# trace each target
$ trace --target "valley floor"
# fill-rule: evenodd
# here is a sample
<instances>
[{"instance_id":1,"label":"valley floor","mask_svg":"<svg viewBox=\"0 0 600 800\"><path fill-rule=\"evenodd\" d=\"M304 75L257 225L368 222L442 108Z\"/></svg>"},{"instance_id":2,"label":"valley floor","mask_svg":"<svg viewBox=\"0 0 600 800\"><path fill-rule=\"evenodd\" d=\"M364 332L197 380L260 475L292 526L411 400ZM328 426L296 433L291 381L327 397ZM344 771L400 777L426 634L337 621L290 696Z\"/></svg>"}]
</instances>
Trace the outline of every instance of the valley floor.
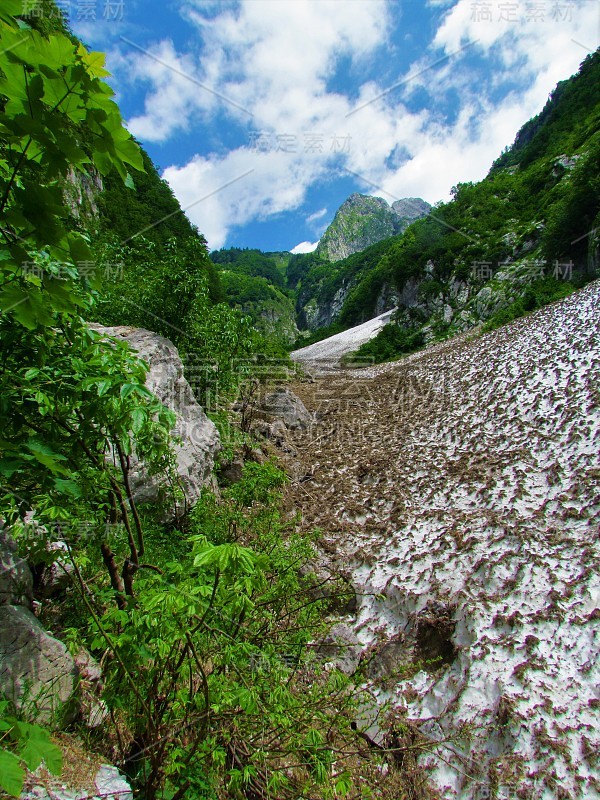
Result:
<instances>
[{"instance_id":1,"label":"valley floor","mask_svg":"<svg viewBox=\"0 0 600 800\"><path fill-rule=\"evenodd\" d=\"M378 698L392 700L431 740L443 742L424 762L436 797L475 800L479 798L600 798L599 752L600 666L600 554L598 544L600 513L600 281L560 302L485 336L455 339L392 364L355 371L333 371L292 387L317 417L317 424L294 439L299 461L288 502L302 514L302 528L322 530L322 545L333 562L348 570L360 599L356 616L348 619L379 683ZM435 662L399 678L396 670L418 660ZM454 732L468 722L469 736L451 742Z\"/></svg>"}]
</instances>

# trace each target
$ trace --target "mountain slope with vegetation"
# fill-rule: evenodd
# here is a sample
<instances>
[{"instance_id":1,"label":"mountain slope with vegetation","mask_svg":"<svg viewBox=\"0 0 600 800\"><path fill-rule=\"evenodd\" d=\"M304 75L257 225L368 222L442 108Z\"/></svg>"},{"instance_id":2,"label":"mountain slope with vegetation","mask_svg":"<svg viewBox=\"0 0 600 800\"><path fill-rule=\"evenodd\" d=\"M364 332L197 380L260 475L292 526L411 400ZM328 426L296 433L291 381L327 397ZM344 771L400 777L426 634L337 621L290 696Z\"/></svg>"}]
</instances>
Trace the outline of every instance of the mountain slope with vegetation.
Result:
<instances>
[{"instance_id":1,"label":"mountain slope with vegetation","mask_svg":"<svg viewBox=\"0 0 600 800\"><path fill-rule=\"evenodd\" d=\"M329 264L318 252L290 258L287 278L296 291L299 328L313 331L315 340L362 322L398 305L397 326L383 331L378 342L361 352L365 357L388 358L405 351L408 342L430 341L458 333L481 322L496 325L560 297L595 275L599 265L600 159L600 54L596 52L585 59L577 75L557 85L542 113L522 127L514 143L496 161L484 181L454 186L452 201L438 204L427 217L413 222L402 235L383 240L343 260Z\"/></svg>"},{"instance_id":2,"label":"mountain slope with vegetation","mask_svg":"<svg viewBox=\"0 0 600 800\"><path fill-rule=\"evenodd\" d=\"M338 319L345 323L362 321L350 309L350 302L372 314L377 309L370 298L387 294L399 308L395 328L382 331L379 340L361 351L361 355L389 358L404 351L403 341L414 334L425 342L447 337L484 321L491 328L563 296L596 275L599 265L600 173L600 52L587 56L578 74L557 86L543 112L523 127L512 146L496 161L487 177L479 183L460 184L453 189L453 201L438 205L429 217L412 224L401 239L391 243L372 273L354 289ZM394 337L400 344L387 346Z\"/></svg>"},{"instance_id":3,"label":"mountain slope with vegetation","mask_svg":"<svg viewBox=\"0 0 600 800\"><path fill-rule=\"evenodd\" d=\"M428 342L461 332L480 323L493 327L559 298L596 275L599 266L600 158L600 54L596 52L585 59L576 75L558 85L541 113L524 125L513 143L493 164L487 177L478 183L462 183L452 188L452 201L440 204L395 235L392 216L406 214L406 203L416 211L425 212L414 199L394 203L391 209L383 200L356 194L343 204L315 252L290 256L286 270L287 286L295 298L297 323L301 333L297 347L361 323L397 306L399 310L395 323L381 332L379 340L363 349L360 356L386 360ZM330 249L335 256L344 255L356 247L358 251L332 262Z\"/></svg>"},{"instance_id":4,"label":"mountain slope with vegetation","mask_svg":"<svg viewBox=\"0 0 600 800\"><path fill-rule=\"evenodd\" d=\"M287 263L290 257L290 253L264 253L255 249L232 248L213 251L210 255L211 261L215 266L223 288L224 296L231 307L240 311L249 317L257 330L288 345L294 344L298 334L296 323L294 300L287 287L286 272Z\"/></svg>"}]
</instances>

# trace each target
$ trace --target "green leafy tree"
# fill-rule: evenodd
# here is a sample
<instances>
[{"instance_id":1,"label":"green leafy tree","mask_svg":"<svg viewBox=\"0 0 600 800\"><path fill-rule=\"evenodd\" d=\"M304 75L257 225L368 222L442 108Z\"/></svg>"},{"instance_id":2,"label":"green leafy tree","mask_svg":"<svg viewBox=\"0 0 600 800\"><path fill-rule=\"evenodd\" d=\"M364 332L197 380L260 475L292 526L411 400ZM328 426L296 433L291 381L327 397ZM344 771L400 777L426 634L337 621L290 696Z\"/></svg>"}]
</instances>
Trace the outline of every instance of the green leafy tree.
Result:
<instances>
[{"instance_id":1,"label":"green leafy tree","mask_svg":"<svg viewBox=\"0 0 600 800\"><path fill-rule=\"evenodd\" d=\"M0 466L3 517L12 522L34 508L39 520L60 520L63 525L83 515L99 524L122 522L130 550L119 571L108 542L101 549L121 606L126 594L133 595L133 580L144 551L143 532L131 495L129 468L133 449L157 466L168 461L168 432L173 417L144 387L146 367L130 350L89 330L83 318L95 301L87 278L79 281L78 266L89 261L92 255L85 235L74 230L62 189L69 176L94 169L104 175L115 169L125 183L131 183L128 169L142 167L140 152L123 125L109 86L100 79L107 75L102 54L90 53L63 33L41 34L16 20L22 4L8 0L0 12L0 46L4 53L0 78L0 339L3 357L0 379L0 425L2 430ZM112 450L116 467L105 457Z\"/></svg>"}]
</instances>

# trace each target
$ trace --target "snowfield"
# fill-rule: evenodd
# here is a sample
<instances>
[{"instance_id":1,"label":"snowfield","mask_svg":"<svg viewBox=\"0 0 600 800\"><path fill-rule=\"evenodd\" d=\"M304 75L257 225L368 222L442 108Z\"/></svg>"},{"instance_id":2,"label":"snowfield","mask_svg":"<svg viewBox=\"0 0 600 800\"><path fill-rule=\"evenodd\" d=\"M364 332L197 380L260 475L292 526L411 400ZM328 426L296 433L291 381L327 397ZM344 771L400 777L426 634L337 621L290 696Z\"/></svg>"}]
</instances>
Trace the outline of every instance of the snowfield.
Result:
<instances>
[{"instance_id":1,"label":"snowfield","mask_svg":"<svg viewBox=\"0 0 600 800\"><path fill-rule=\"evenodd\" d=\"M330 559L349 573L359 596L358 613L347 621L355 631L376 682L379 701L389 700L431 740L442 744L421 759L436 798L466 800L494 797L543 800L600 798L600 382L600 282L594 282L566 299L487 335L454 339L394 364L360 372L331 372L313 384L299 383L295 389L320 423L295 441L301 460L301 477L291 490L294 507L302 510L304 529L320 528ZM296 359L314 366L364 336L360 328L293 354Z\"/></svg>"},{"instance_id":2,"label":"snowfield","mask_svg":"<svg viewBox=\"0 0 600 800\"><path fill-rule=\"evenodd\" d=\"M375 337L379 332L390 320L394 310L390 310L363 324L291 353L291 359L302 363L312 371L322 372L339 366L339 362L342 357L355 351L363 344Z\"/></svg>"}]
</instances>

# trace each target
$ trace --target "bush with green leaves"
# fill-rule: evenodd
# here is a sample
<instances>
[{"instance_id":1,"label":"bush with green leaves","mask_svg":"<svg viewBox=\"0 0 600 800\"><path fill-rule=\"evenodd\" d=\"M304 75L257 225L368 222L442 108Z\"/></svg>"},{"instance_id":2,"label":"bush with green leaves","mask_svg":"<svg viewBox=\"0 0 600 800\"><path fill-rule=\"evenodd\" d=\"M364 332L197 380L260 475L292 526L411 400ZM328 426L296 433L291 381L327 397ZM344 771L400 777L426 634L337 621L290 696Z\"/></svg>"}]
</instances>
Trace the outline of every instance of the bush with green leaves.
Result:
<instances>
[{"instance_id":1,"label":"bush with green leaves","mask_svg":"<svg viewBox=\"0 0 600 800\"><path fill-rule=\"evenodd\" d=\"M344 772L332 774L332 763L345 738L350 741L355 699L347 678L336 670L324 671L314 654L313 643L325 629L323 601L314 597L309 579L300 577L300 569L315 556L311 541L286 529L279 512L280 493L286 477L272 464L246 463L242 480L222 492L220 499L207 492L192 513L189 535L181 537L177 559L167 558L137 578L137 601L125 610L107 606L97 630L86 644L107 667L105 696L117 728L121 764L147 799L212 797L225 786L229 797L295 797L317 784L322 797L332 797L336 785L347 781ZM89 580L80 590L96 595L95 606L101 603L102 587Z\"/></svg>"},{"instance_id":2,"label":"bush with green leaves","mask_svg":"<svg viewBox=\"0 0 600 800\"><path fill-rule=\"evenodd\" d=\"M52 774L59 776L62 768L62 753L59 747L51 742L49 732L37 725L21 721L12 713L10 703L0 699L0 788L11 797L19 798L23 789L27 770L34 771L43 763Z\"/></svg>"},{"instance_id":3,"label":"bush with green leaves","mask_svg":"<svg viewBox=\"0 0 600 800\"><path fill-rule=\"evenodd\" d=\"M496 329L538 309L552 302L565 298L575 290L576 286L573 282L558 280L553 277L547 277L535 281L528 285L521 296L508 306L497 311L486 323L482 329L485 333Z\"/></svg>"},{"instance_id":4,"label":"bush with green leaves","mask_svg":"<svg viewBox=\"0 0 600 800\"><path fill-rule=\"evenodd\" d=\"M424 345L424 337L421 331L409 329L393 322L384 326L374 338L364 344L348 358L348 361L356 360L358 364L371 360L375 363L380 363L394 359L403 354L414 352Z\"/></svg>"}]
</instances>

